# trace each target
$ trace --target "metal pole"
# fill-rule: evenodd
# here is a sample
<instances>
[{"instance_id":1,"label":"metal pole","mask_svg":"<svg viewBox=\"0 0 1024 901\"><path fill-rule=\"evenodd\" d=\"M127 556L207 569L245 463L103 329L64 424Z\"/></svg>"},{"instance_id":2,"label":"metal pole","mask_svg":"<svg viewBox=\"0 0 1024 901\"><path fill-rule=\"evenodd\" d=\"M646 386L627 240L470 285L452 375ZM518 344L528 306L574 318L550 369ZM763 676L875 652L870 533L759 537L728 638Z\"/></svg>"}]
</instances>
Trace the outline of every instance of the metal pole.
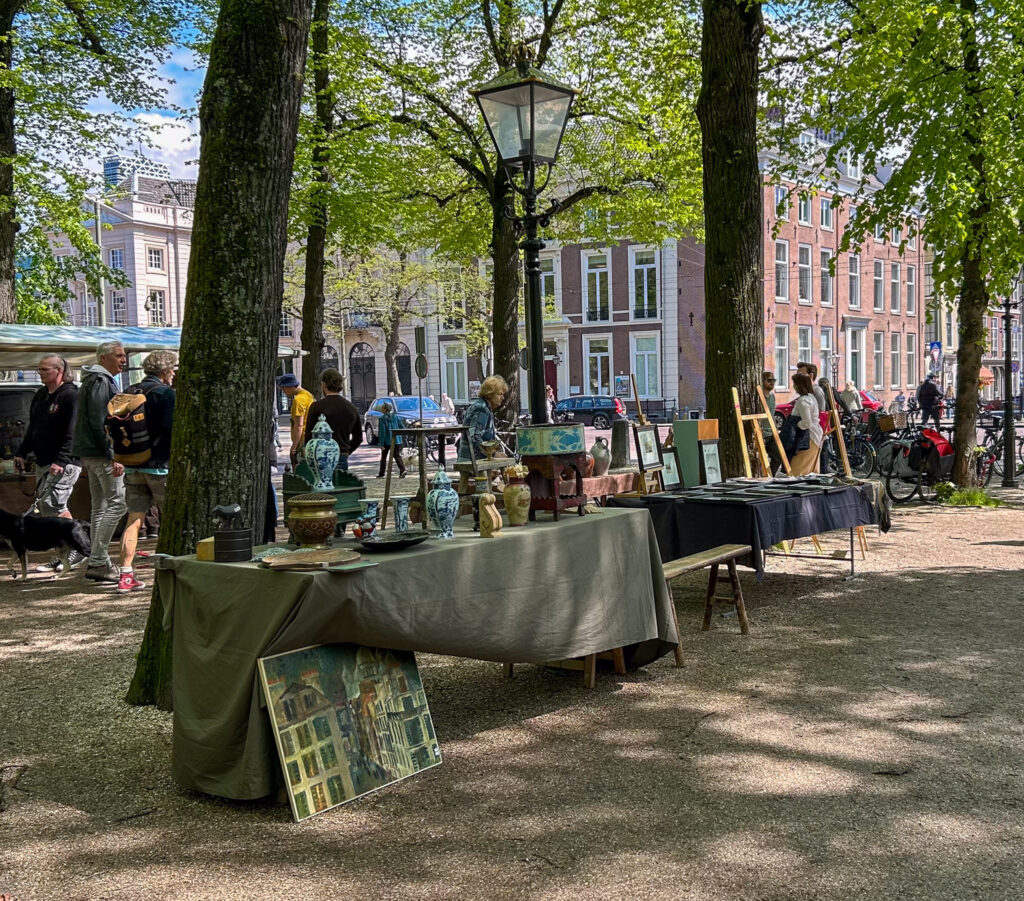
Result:
<instances>
[{"instance_id":1,"label":"metal pole","mask_svg":"<svg viewBox=\"0 0 1024 901\"><path fill-rule=\"evenodd\" d=\"M107 324L106 320L105 299L105 287L101 269L99 280L99 291L97 301L97 319L99 327ZM99 254L100 263L103 264L102 240L102 230L100 204L97 198L93 200L96 236L96 242Z\"/></svg>"},{"instance_id":2,"label":"metal pole","mask_svg":"<svg viewBox=\"0 0 1024 901\"><path fill-rule=\"evenodd\" d=\"M1002 488L1017 488L1017 482L1015 477L1016 463L1015 457L1016 445L1015 439L1016 435L1012 386L1012 338L1011 295L1007 294L1004 303L1004 406L1003 437L1003 469Z\"/></svg>"},{"instance_id":3,"label":"metal pole","mask_svg":"<svg viewBox=\"0 0 1024 901\"><path fill-rule=\"evenodd\" d=\"M531 423L541 424L548 422L543 362L543 310L541 300L540 275L540 251L546 246L538 237L538 218L536 210L535 166L530 162L524 165L525 186L523 219L526 237L521 246L525 252L527 323L527 342L530 379L529 391Z\"/></svg>"}]
</instances>

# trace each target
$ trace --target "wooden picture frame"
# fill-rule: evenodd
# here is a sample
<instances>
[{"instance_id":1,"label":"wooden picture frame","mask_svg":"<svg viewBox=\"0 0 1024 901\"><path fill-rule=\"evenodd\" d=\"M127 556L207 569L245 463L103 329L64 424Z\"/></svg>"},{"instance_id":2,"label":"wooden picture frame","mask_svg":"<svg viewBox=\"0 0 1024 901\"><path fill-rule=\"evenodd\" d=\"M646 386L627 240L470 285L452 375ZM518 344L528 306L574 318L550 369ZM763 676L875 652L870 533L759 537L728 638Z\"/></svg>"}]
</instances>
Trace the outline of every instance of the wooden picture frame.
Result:
<instances>
[{"instance_id":1,"label":"wooden picture frame","mask_svg":"<svg viewBox=\"0 0 1024 901\"><path fill-rule=\"evenodd\" d=\"M682 488L683 486L680 463L674 447L664 447L662 450L662 459L663 463L662 478L663 487L665 491Z\"/></svg>"},{"instance_id":2,"label":"wooden picture frame","mask_svg":"<svg viewBox=\"0 0 1024 901\"><path fill-rule=\"evenodd\" d=\"M657 425L640 425L633 423L634 440L637 452L638 466L641 473L655 472L663 470L663 463L662 452L659 440Z\"/></svg>"},{"instance_id":3,"label":"wooden picture frame","mask_svg":"<svg viewBox=\"0 0 1024 901\"><path fill-rule=\"evenodd\" d=\"M698 441L699 450L700 474L700 484L715 484L723 481L720 458L718 448L718 439L707 439Z\"/></svg>"}]
</instances>

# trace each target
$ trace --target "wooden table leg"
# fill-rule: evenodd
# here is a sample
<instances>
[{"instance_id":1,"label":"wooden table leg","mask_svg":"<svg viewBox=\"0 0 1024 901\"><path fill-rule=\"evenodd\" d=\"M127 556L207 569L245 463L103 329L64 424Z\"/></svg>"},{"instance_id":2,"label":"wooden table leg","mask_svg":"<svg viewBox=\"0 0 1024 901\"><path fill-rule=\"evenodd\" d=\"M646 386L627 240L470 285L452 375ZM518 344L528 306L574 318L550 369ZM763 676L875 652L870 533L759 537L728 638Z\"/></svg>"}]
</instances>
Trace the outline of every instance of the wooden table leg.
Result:
<instances>
[{"instance_id":1,"label":"wooden table leg","mask_svg":"<svg viewBox=\"0 0 1024 901\"><path fill-rule=\"evenodd\" d=\"M504 663L503 666L505 675L507 679L513 679L513 674L514 664L510 663Z\"/></svg>"},{"instance_id":2,"label":"wooden table leg","mask_svg":"<svg viewBox=\"0 0 1024 901\"><path fill-rule=\"evenodd\" d=\"M588 689L594 688L596 683L596 666L597 654L590 654L585 657L584 662L584 687Z\"/></svg>"},{"instance_id":3,"label":"wooden table leg","mask_svg":"<svg viewBox=\"0 0 1024 901\"><path fill-rule=\"evenodd\" d=\"M749 635L749 627L740 583L736 567L736 560L729 560L728 565L729 575L733 590L733 597L735 602L742 635Z\"/></svg>"},{"instance_id":4,"label":"wooden table leg","mask_svg":"<svg viewBox=\"0 0 1024 901\"><path fill-rule=\"evenodd\" d=\"M624 659L623 649L620 647L612 650L612 656L615 673L619 675L626 675L627 671Z\"/></svg>"}]
</instances>

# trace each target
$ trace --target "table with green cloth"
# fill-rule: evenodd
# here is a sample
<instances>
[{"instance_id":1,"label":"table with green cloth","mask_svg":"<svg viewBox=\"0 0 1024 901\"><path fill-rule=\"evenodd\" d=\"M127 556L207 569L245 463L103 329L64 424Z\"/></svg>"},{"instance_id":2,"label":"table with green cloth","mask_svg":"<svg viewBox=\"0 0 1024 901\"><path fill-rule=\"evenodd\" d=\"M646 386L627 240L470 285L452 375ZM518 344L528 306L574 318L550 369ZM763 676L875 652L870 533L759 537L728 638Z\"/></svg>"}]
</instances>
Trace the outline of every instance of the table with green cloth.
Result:
<instances>
[{"instance_id":1,"label":"table with green cloth","mask_svg":"<svg viewBox=\"0 0 1024 901\"><path fill-rule=\"evenodd\" d=\"M431 540L401 552L365 556L380 565L346 572L272 572L251 563L226 564L200 561L191 556L158 558L157 577L166 628L173 628L173 778L183 786L226 798L253 799L269 795L282 782L272 734L257 678L257 658L310 646L338 642L514 663L536 663L571 658L623 647L628 666L643 666L675 648L677 637L654 529L646 510L603 510L594 514L505 528L502 536L488 540L471 531L468 519L458 521L454 540Z\"/></svg>"}]
</instances>

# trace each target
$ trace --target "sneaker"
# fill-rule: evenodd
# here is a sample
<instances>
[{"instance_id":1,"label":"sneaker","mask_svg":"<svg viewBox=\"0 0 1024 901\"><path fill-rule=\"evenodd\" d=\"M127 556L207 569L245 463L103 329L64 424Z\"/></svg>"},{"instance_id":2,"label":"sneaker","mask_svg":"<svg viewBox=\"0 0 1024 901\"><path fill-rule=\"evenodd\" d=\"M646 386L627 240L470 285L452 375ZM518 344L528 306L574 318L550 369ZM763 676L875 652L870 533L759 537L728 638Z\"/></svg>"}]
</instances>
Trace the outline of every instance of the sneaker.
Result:
<instances>
[{"instance_id":1,"label":"sneaker","mask_svg":"<svg viewBox=\"0 0 1024 901\"><path fill-rule=\"evenodd\" d=\"M142 589L146 587L144 583L136 579L133 573L121 573L116 590L120 592L125 592Z\"/></svg>"},{"instance_id":2,"label":"sneaker","mask_svg":"<svg viewBox=\"0 0 1024 901\"><path fill-rule=\"evenodd\" d=\"M51 562L34 567L34 572L41 573L61 573L64 568L63 563L59 560L53 560Z\"/></svg>"},{"instance_id":3,"label":"sneaker","mask_svg":"<svg viewBox=\"0 0 1024 901\"><path fill-rule=\"evenodd\" d=\"M75 569L88 559L87 555L81 553L75 550L71 550L68 554L68 565L70 569Z\"/></svg>"},{"instance_id":4,"label":"sneaker","mask_svg":"<svg viewBox=\"0 0 1024 901\"><path fill-rule=\"evenodd\" d=\"M86 567L85 578L91 580L99 582L105 582L118 583L120 578L120 571L119 567L111 563L105 565L97 566L90 565Z\"/></svg>"}]
</instances>

